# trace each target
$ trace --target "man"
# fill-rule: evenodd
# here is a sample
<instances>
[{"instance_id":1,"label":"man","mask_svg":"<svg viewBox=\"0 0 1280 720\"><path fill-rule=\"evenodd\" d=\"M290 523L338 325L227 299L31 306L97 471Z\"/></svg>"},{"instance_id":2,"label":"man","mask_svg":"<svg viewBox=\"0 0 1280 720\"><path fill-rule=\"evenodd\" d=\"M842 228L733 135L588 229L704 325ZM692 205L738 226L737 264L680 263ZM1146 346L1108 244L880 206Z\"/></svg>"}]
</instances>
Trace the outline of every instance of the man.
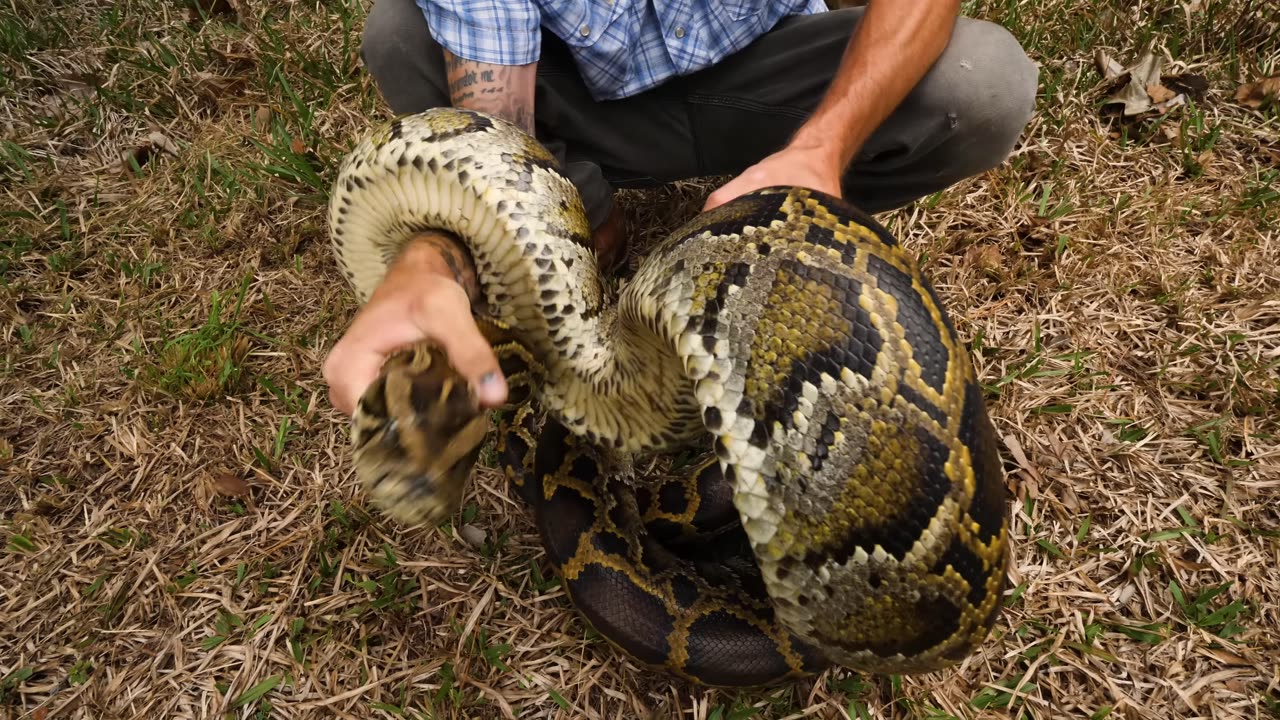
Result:
<instances>
[{"instance_id":1,"label":"man","mask_svg":"<svg viewBox=\"0 0 1280 720\"><path fill-rule=\"evenodd\" d=\"M709 196L706 209L766 185L799 185L842 196L870 212L894 209L1006 160L1033 111L1039 72L1006 29L959 15L959 0L873 0L865 7L830 11L818 0L376 0L364 30L363 57L385 100L396 114L449 105L482 110L505 117L539 138L558 158L584 199L601 265L609 270L627 248L612 189L656 184L687 177L730 175L734 178ZM393 350L428 336L441 344L486 406L502 403L507 391L495 359L469 317L474 280L463 276L452 244L433 233L412 240L324 364L334 407L347 414Z\"/></svg>"}]
</instances>

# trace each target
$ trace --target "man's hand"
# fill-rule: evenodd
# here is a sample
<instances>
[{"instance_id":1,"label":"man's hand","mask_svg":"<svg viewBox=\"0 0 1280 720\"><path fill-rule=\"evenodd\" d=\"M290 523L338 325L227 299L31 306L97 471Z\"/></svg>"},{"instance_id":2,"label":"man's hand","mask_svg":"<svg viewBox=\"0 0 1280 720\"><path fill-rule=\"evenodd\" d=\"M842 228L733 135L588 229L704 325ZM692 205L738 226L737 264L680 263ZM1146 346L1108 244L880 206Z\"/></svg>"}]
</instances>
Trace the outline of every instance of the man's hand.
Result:
<instances>
[{"instance_id":1,"label":"man's hand","mask_svg":"<svg viewBox=\"0 0 1280 720\"><path fill-rule=\"evenodd\" d=\"M772 185L800 185L839 196L842 177L863 144L919 83L948 45L959 11L960 0L919 0L904 3L870 0L851 38L836 73L822 101L785 148L754 165L711 195L703 210L707 210L751 190Z\"/></svg>"},{"instance_id":2,"label":"man's hand","mask_svg":"<svg viewBox=\"0 0 1280 720\"><path fill-rule=\"evenodd\" d=\"M388 271L384 279L326 359L322 372L330 388L330 399L335 408L350 416L363 392L376 379L387 358L397 350L422 340L433 340L443 347L450 361L469 382L485 408L499 405L507 398L507 387L493 352L477 328L471 314L471 297L476 293L474 274L456 242L437 234L425 234L410 242ZM447 78L452 106L477 110L505 118L532 135L534 131L534 108L536 65L508 66L469 61L444 50Z\"/></svg>"},{"instance_id":3,"label":"man's hand","mask_svg":"<svg viewBox=\"0 0 1280 720\"><path fill-rule=\"evenodd\" d=\"M442 346L451 363L470 384L484 407L494 407L506 400L507 388L495 355L472 319L470 293L475 285L456 256L459 252L456 244L438 235L428 234L411 241L389 269L383 281L357 315L350 328L332 349L323 366L323 374L330 387L330 399L335 408L348 415L352 414L361 395L377 377L385 360L397 350L424 339L433 340Z\"/></svg>"},{"instance_id":4,"label":"man's hand","mask_svg":"<svg viewBox=\"0 0 1280 720\"><path fill-rule=\"evenodd\" d=\"M751 191L770 186L796 186L805 187L839 197L841 193L841 168L837 157L830 149L819 147L804 147L792 145L761 160L715 191L708 198L702 210L709 210Z\"/></svg>"}]
</instances>

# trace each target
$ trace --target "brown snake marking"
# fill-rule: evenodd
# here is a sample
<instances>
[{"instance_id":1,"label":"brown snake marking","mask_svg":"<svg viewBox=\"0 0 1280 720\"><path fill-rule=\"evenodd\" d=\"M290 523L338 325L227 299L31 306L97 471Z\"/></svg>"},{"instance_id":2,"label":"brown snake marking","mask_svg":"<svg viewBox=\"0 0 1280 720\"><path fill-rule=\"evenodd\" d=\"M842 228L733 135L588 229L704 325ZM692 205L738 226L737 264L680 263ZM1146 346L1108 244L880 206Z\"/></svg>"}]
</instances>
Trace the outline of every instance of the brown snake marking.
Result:
<instances>
[{"instance_id":1,"label":"brown snake marking","mask_svg":"<svg viewBox=\"0 0 1280 720\"><path fill-rule=\"evenodd\" d=\"M845 202L800 188L766 188L699 215L659 244L612 304L603 297L580 199L540 146L506 122L476 112L443 109L398 119L366 138L345 159L331 201L331 226L337 260L360 297L366 299L407 237L428 227L456 235L470 252L487 312L477 322L497 353L514 392L497 434L505 473L529 506L547 553L575 606L609 641L644 665L712 685L758 685L810 674L833 664L871 672L924 672L952 666L980 647L999 615L1008 559L1008 502L993 428L969 358L938 297L914 260L885 229ZM405 523L434 522L455 511L489 422L439 352L424 345L395 357L358 405L353 430L356 469L374 504ZM651 478L636 472L637 463L689 449L706 454L677 478Z\"/></svg>"}]
</instances>

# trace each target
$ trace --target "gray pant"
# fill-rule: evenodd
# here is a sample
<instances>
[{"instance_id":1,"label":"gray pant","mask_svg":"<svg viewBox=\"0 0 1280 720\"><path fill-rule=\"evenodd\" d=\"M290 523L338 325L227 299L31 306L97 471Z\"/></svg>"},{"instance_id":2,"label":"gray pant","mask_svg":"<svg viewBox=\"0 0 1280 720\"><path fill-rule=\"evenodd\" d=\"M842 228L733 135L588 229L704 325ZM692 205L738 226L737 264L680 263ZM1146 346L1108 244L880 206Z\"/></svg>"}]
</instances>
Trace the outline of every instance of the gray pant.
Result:
<instances>
[{"instance_id":1,"label":"gray pant","mask_svg":"<svg viewBox=\"0 0 1280 720\"><path fill-rule=\"evenodd\" d=\"M783 146L822 99L864 9L854 8L787 18L759 40L713 67L624 100L597 102L589 95L563 43L546 32L536 77L535 134L560 160L581 194L594 228L604 221L613 205L612 189L642 187L693 177L734 175ZM864 145L843 181L844 196L870 213L893 209L998 165L1007 158L1034 111L1039 72L1010 33L991 22L960 18L947 49L922 81ZM362 59L393 112L402 114L450 104L442 53L414 0L376 0L364 28Z\"/></svg>"}]
</instances>

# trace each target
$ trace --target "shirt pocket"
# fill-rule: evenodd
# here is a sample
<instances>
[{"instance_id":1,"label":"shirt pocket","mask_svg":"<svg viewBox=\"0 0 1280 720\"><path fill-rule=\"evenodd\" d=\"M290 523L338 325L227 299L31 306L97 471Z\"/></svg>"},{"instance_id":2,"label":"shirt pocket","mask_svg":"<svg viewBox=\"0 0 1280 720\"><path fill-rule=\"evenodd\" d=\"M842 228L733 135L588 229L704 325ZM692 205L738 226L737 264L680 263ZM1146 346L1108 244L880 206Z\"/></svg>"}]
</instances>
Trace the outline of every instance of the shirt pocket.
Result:
<instances>
[{"instance_id":1,"label":"shirt pocket","mask_svg":"<svg viewBox=\"0 0 1280 720\"><path fill-rule=\"evenodd\" d=\"M542 21L544 26L568 45L576 47L591 47L612 30L616 32L622 8L625 3L617 1L606 3L588 0L559 0L548 5L555 9L550 11L544 8Z\"/></svg>"},{"instance_id":2,"label":"shirt pocket","mask_svg":"<svg viewBox=\"0 0 1280 720\"><path fill-rule=\"evenodd\" d=\"M757 18L769 4L767 0L722 0L719 4L723 12L731 21L738 22Z\"/></svg>"}]
</instances>

